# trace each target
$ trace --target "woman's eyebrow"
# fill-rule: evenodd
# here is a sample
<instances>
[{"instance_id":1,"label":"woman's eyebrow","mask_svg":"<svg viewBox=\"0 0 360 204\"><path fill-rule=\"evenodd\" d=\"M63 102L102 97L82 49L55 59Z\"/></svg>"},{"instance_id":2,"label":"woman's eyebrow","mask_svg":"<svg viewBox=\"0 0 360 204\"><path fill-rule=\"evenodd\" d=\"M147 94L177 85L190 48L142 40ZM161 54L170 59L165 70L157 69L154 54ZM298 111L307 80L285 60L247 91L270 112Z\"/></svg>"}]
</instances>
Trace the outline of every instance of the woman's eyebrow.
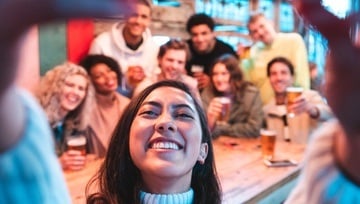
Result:
<instances>
[{"instance_id":1,"label":"woman's eyebrow","mask_svg":"<svg viewBox=\"0 0 360 204\"><path fill-rule=\"evenodd\" d=\"M182 104L177 104L173 105L175 109L176 108L186 108L190 109L194 114L195 112L195 111L190 105L181 103Z\"/></svg>"},{"instance_id":2,"label":"woman's eyebrow","mask_svg":"<svg viewBox=\"0 0 360 204\"><path fill-rule=\"evenodd\" d=\"M141 106L148 105L159 107L161 107L161 104L159 102L153 101L146 101L144 102L143 102Z\"/></svg>"},{"instance_id":3,"label":"woman's eyebrow","mask_svg":"<svg viewBox=\"0 0 360 204\"><path fill-rule=\"evenodd\" d=\"M193 113L197 112L189 105L184 103L178 103L180 104L176 104L172 105L173 107L177 109L178 108L185 108L190 109ZM149 105L161 108L162 106L159 102L153 101L146 101L144 102L143 102L142 106L147 105Z\"/></svg>"}]
</instances>

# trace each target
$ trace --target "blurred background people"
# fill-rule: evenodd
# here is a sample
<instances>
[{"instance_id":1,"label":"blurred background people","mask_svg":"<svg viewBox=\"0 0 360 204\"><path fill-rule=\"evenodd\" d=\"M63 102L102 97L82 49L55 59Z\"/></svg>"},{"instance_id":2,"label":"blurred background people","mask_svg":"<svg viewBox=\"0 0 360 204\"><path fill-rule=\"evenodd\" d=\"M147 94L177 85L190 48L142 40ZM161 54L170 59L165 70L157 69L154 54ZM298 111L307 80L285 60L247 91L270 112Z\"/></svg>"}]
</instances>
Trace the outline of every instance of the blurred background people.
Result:
<instances>
[{"instance_id":1,"label":"blurred background people","mask_svg":"<svg viewBox=\"0 0 360 204\"><path fill-rule=\"evenodd\" d=\"M214 64L210 71L210 78L211 82L209 86L205 88L201 94L204 108L206 110L208 119L208 124L212 132L212 136L215 138L220 135L224 135L236 137L258 137L262 126L264 117L262 108L262 104L259 91L254 85L244 80L237 58L229 54L225 54L215 60ZM230 113L228 118L221 122L219 120L224 114L224 105L219 97L226 97L230 99Z\"/></svg>"},{"instance_id":2,"label":"blurred background people","mask_svg":"<svg viewBox=\"0 0 360 204\"><path fill-rule=\"evenodd\" d=\"M18 69L19 56L21 45L25 32L32 24L41 23L56 19L67 19L73 17L98 17L108 15L114 15L131 11L130 1L104 1L94 0L80 1L76 4L72 4L72 9L62 5L68 5L69 1L65 0L56 1L56 4L53 0L46 1L20 0L16 1L8 0L3 0L0 5L0 32L3 32L0 36L1 51L0 58L1 67L0 100L0 127L1 131L0 142L0 183L5 185L0 185L0 199L2 203L22 204L29 203L58 204L71 203L69 194L68 194L60 166L54 152L53 141L51 137L51 131L45 115L32 96L24 90L20 90L14 83Z\"/></svg>"},{"instance_id":3,"label":"blurred background people","mask_svg":"<svg viewBox=\"0 0 360 204\"><path fill-rule=\"evenodd\" d=\"M312 62L309 62L310 78L310 88L318 92L322 95L323 95L322 85L323 83L323 78L324 76L319 73L319 69L316 63Z\"/></svg>"},{"instance_id":4,"label":"blurred background people","mask_svg":"<svg viewBox=\"0 0 360 204\"><path fill-rule=\"evenodd\" d=\"M313 90L304 90L300 96L296 98L293 104L289 107L288 107L291 112L295 113L295 117L287 117L287 109L286 104L287 97L286 88L293 86L295 77L294 67L289 60L283 57L277 57L270 61L267 66L267 74L275 96L268 103L264 105L264 111L267 123L267 127L271 129L275 129L280 137L280 138L291 139L291 138L296 141L306 143L308 140L308 136L325 121L331 118L332 116L330 109L319 93Z\"/></svg>"},{"instance_id":5,"label":"blurred background people","mask_svg":"<svg viewBox=\"0 0 360 204\"><path fill-rule=\"evenodd\" d=\"M87 115L90 111L93 94L93 90L87 73L83 68L70 62L67 62L48 71L41 79L37 93L37 97L47 116L50 125L53 131L56 151L61 163L63 169L81 169L85 163L85 157L78 151L71 150L67 151L67 147L66 140L70 137L84 134L88 124Z\"/></svg>"},{"instance_id":6,"label":"blurred background people","mask_svg":"<svg viewBox=\"0 0 360 204\"><path fill-rule=\"evenodd\" d=\"M288 199L285 203L360 203L360 159L358 156L360 152L360 131L359 127L360 121L359 115L360 111L360 82L359 78L360 74L360 48L357 46L359 41L354 41L349 34L353 28L352 26L354 22L351 17L340 19L323 7L320 0L309 0L305 1L294 1L293 3L299 14L304 17L306 21L320 32L327 40L330 51L327 59L325 77L324 92L330 107L338 120L323 126L324 127L313 135L313 139L308 147L304 165L297 185Z\"/></svg>"},{"instance_id":7,"label":"blurred background people","mask_svg":"<svg viewBox=\"0 0 360 204\"><path fill-rule=\"evenodd\" d=\"M89 52L91 54L102 54L114 58L118 63L121 69L123 76L122 84L120 88L122 94L130 98L135 87L139 83L147 76L151 76L154 74L157 67L157 61L156 59L158 51L158 45L153 40L149 27L151 20L151 4L146 0L134 0L135 8L132 14L126 15L125 23L117 23L112 26L111 30L101 34L93 40Z\"/></svg>"},{"instance_id":8,"label":"blurred background people","mask_svg":"<svg viewBox=\"0 0 360 204\"><path fill-rule=\"evenodd\" d=\"M302 87L305 89L310 89L310 78L308 64L307 52L304 41L298 33L283 33L277 32L271 22L261 13L257 12L250 16L247 26L251 37L254 42L250 50L249 58L242 60L242 68L245 75L246 79L255 84L260 90L262 100L264 104L268 103L270 99L274 96L269 80L266 75L266 67L268 62L274 58L279 56L287 58L294 66L295 76L294 85Z\"/></svg>"},{"instance_id":9,"label":"blurred background people","mask_svg":"<svg viewBox=\"0 0 360 204\"><path fill-rule=\"evenodd\" d=\"M185 65L189 60L191 58L188 46L185 41L176 39L172 39L160 47L158 58L158 64L161 71L160 73L150 78L148 78L141 82L134 92L135 97L138 94L147 87L156 82L163 80L174 80L182 82L186 84L190 89L196 98L200 101L200 96L199 92L197 88L197 81L193 78L186 75Z\"/></svg>"},{"instance_id":10,"label":"blurred background people","mask_svg":"<svg viewBox=\"0 0 360 204\"><path fill-rule=\"evenodd\" d=\"M188 20L186 24L186 31L190 34L191 38L187 42L189 46L191 54L191 59L187 66L187 70L188 74L196 78L198 82L198 87L200 91L209 85L210 81L209 77L211 65L214 60L224 54L228 53L237 56L235 52L230 45L216 38L214 31L215 24L213 19L209 16L205 14L193 14ZM203 71L194 71L199 69Z\"/></svg>"},{"instance_id":11,"label":"blurred background people","mask_svg":"<svg viewBox=\"0 0 360 204\"><path fill-rule=\"evenodd\" d=\"M89 151L100 157L104 157L105 156L109 141L114 129L130 100L126 97L121 95L116 91L118 87L118 80L122 80L122 75L119 66L115 60L104 55L88 55L80 63L86 70L95 89L95 102L92 107L90 114L86 116L89 117L89 121L90 129L88 133L88 141L90 149Z\"/></svg>"},{"instance_id":12,"label":"blurred background people","mask_svg":"<svg viewBox=\"0 0 360 204\"><path fill-rule=\"evenodd\" d=\"M221 193L215 170L213 150L204 112L186 85L180 82L172 81L160 81L147 88L131 101L129 106L124 113L111 140L108 153L102 166L96 177L88 185L100 184L98 192L91 194L87 197L87 203L98 203L98 201L109 203L199 203L221 204Z\"/></svg>"}]
</instances>

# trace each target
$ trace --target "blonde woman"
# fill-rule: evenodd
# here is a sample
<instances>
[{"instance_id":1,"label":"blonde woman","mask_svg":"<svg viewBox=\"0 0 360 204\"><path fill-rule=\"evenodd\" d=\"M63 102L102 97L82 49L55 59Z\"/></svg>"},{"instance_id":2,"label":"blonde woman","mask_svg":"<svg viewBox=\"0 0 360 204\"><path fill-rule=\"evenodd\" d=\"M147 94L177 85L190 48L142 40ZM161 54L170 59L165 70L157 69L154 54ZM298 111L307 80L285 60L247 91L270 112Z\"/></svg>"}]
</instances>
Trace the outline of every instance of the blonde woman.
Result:
<instances>
[{"instance_id":1,"label":"blonde woman","mask_svg":"<svg viewBox=\"0 0 360 204\"><path fill-rule=\"evenodd\" d=\"M65 204L72 203L59 165L53 152L50 130L46 120L46 116L35 101L32 95L23 90L19 90L15 83L16 74L19 70L17 64L22 60L19 55L24 32L33 24L44 23L54 19L65 20L74 17L102 17L121 14L126 15L132 12L130 0L121 1L115 0L86 0L76 1L76 4L70 4L70 0L47 0L43 1L33 0L3 0L0 4L0 51L0 73L0 156L0 183L6 185L0 185L0 197L1 203L24 204L31 203L54 204Z\"/></svg>"},{"instance_id":2,"label":"blonde woman","mask_svg":"<svg viewBox=\"0 0 360 204\"><path fill-rule=\"evenodd\" d=\"M83 167L86 158L77 151L65 151L66 147L65 142L67 137L82 134L86 130L88 123L86 119L86 116L90 107L93 95L93 89L91 85L86 71L81 67L69 62L63 64L58 66L47 72L41 80L37 95L38 99L46 114L54 134L54 139L56 148L56 152L59 157L63 169L79 169Z\"/></svg>"}]
</instances>

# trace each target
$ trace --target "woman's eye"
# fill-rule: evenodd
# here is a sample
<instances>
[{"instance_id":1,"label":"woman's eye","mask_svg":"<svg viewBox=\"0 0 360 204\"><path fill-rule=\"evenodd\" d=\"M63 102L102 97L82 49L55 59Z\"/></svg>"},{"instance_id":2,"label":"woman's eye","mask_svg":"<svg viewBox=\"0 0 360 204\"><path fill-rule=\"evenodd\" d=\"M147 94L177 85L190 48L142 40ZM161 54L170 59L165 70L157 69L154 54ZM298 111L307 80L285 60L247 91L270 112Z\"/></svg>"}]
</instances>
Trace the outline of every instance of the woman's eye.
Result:
<instances>
[{"instance_id":1,"label":"woman's eye","mask_svg":"<svg viewBox=\"0 0 360 204\"><path fill-rule=\"evenodd\" d=\"M194 118L191 114L185 113L179 113L175 116L182 118L188 118L193 119Z\"/></svg>"},{"instance_id":2,"label":"woman's eye","mask_svg":"<svg viewBox=\"0 0 360 204\"><path fill-rule=\"evenodd\" d=\"M149 110L147 111L143 111L139 114L141 115L146 116L156 116L157 115L156 112Z\"/></svg>"}]
</instances>

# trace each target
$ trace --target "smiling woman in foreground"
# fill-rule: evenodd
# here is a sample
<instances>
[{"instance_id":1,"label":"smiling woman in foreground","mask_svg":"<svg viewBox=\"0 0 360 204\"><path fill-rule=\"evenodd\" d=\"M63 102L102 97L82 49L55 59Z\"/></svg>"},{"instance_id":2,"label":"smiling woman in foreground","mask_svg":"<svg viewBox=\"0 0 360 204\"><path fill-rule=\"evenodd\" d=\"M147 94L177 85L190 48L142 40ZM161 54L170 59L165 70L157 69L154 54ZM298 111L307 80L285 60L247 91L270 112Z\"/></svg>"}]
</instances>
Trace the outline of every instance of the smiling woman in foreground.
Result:
<instances>
[{"instance_id":1,"label":"smiling woman in foreground","mask_svg":"<svg viewBox=\"0 0 360 204\"><path fill-rule=\"evenodd\" d=\"M99 185L99 191L88 196L87 201L89 203L190 203L204 204L220 203L220 189L215 169L213 150L205 116L201 108L188 89L183 83L172 81L161 81L147 88L131 101L129 106L124 113L111 139L109 149L104 162L96 177L92 179L87 188L87 195L93 185Z\"/></svg>"}]
</instances>

